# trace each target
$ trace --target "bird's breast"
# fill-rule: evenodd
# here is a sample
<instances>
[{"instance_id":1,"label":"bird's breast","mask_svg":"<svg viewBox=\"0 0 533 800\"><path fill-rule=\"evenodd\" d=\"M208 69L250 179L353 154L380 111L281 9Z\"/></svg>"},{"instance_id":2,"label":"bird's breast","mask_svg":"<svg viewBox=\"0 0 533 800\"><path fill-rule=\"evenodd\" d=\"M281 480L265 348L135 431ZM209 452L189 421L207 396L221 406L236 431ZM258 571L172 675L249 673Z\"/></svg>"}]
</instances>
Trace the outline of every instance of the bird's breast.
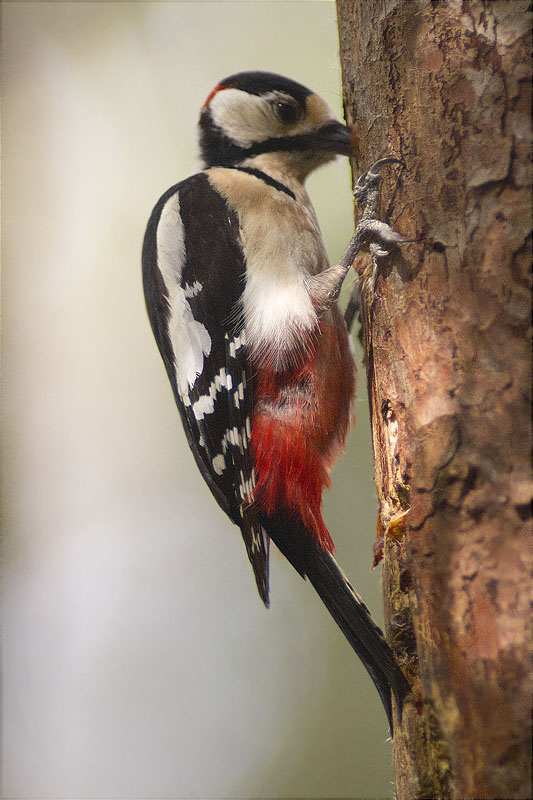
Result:
<instances>
[{"instance_id":1,"label":"bird's breast","mask_svg":"<svg viewBox=\"0 0 533 800\"><path fill-rule=\"evenodd\" d=\"M208 171L210 181L220 193L238 218L241 243L246 265L241 311L246 329L246 339L252 358L256 363L278 371L300 364L310 349L317 332L318 322L316 310L311 300L306 279L326 268L328 263L320 231L311 205L303 186L297 187L295 196L279 190L257 177L237 170L215 168Z\"/></svg>"}]
</instances>

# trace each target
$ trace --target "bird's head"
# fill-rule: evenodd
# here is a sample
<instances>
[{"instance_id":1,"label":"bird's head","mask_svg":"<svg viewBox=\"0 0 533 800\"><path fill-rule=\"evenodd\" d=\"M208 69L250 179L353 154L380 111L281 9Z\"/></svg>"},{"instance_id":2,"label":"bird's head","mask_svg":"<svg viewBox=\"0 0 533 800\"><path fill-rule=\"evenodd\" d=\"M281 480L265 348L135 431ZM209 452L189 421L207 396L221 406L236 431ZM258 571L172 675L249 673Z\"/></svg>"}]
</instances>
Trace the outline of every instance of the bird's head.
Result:
<instances>
[{"instance_id":1,"label":"bird's head","mask_svg":"<svg viewBox=\"0 0 533 800\"><path fill-rule=\"evenodd\" d=\"M199 122L201 156L206 167L218 166L259 165L264 167L266 154L269 164L302 181L316 168L340 155L350 155L352 130L336 119L325 101L303 85L274 73L254 71L234 74L224 79L211 91L202 109Z\"/></svg>"}]
</instances>

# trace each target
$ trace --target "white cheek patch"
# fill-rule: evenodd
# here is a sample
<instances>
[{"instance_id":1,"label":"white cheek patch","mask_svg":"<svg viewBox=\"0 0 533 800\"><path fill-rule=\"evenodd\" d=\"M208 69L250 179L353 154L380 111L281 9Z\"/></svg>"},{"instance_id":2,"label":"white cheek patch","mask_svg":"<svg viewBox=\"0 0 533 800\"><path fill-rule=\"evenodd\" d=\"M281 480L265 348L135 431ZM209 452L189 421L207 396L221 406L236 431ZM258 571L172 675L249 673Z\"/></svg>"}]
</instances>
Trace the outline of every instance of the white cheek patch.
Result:
<instances>
[{"instance_id":1,"label":"white cheek patch","mask_svg":"<svg viewBox=\"0 0 533 800\"><path fill-rule=\"evenodd\" d=\"M270 104L262 98L234 88L230 88L219 92L214 96L209 106L214 123L232 140L244 147L249 147L253 142L262 141L279 134L275 118Z\"/></svg>"},{"instance_id":2,"label":"white cheek patch","mask_svg":"<svg viewBox=\"0 0 533 800\"><path fill-rule=\"evenodd\" d=\"M277 92L273 92L257 96L235 88L229 88L216 93L210 103L209 107L214 124L222 130L226 136L239 145L246 148L257 142L261 142L273 137L293 136L315 130L320 126L336 120L326 104L319 96L310 95L307 100L308 112L304 118L296 123L288 126L281 121L276 114L274 107L276 101L283 100L284 94Z\"/></svg>"},{"instance_id":3,"label":"white cheek patch","mask_svg":"<svg viewBox=\"0 0 533 800\"><path fill-rule=\"evenodd\" d=\"M201 284L194 284L193 292L184 290L181 286L181 278L185 258L184 231L179 209L179 198L176 192L167 201L162 211L157 230L157 263L167 290L170 314L168 324L168 331L174 355L175 373L178 392L185 405L190 405L189 393L204 365L204 357L209 355L211 348L211 339L205 326L194 318L187 297L198 293L201 289Z\"/></svg>"}]
</instances>

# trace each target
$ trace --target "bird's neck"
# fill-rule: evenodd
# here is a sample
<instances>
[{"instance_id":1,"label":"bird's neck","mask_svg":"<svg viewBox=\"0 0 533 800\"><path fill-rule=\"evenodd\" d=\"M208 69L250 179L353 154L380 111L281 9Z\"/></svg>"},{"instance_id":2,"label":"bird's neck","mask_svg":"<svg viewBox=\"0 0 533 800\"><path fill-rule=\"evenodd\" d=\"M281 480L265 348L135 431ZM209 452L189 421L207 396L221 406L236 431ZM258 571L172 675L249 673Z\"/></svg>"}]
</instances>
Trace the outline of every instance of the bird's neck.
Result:
<instances>
[{"instance_id":1,"label":"bird's neck","mask_svg":"<svg viewBox=\"0 0 533 800\"><path fill-rule=\"evenodd\" d=\"M246 159L238 165L257 169L267 174L285 185L297 194L301 192L307 178L312 171L325 162L321 160L317 163L317 158L316 154L312 157L304 153L282 152L269 152L256 155Z\"/></svg>"}]
</instances>

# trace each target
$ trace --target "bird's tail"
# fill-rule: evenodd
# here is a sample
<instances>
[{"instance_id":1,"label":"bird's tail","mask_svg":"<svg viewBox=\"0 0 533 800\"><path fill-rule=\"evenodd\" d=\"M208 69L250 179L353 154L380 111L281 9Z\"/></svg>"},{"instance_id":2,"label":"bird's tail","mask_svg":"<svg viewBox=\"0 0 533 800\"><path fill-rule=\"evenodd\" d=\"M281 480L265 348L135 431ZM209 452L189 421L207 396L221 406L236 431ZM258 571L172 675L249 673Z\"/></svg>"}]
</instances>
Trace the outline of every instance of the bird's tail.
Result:
<instances>
[{"instance_id":1,"label":"bird's tail","mask_svg":"<svg viewBox=\"0 0 533 800\"><path fill-rule=\"evenodd\" d=\"M275 526L266 525L269 534L278 547L304 577L308 578L369 673L377 689L386 712L392 734L393 730L391 689L395 696L400 717L404 700L410 689L409 685L381 631L372 618L369 611L340 568L332 554L326 551L307 534L299 530L295 519L282 521L277 518Z\"/></svg>"},{"instance_id":2,"label":"bird's tail","mask_svg":"<svg viewBox=\"0 0 533 800\"><path fill-rule=\"evenodd\" d=\"M333 556L327 552L319 549L310 561L307 568L307 576L370 675L380 696L386 712L392 734L393 730L391 696L391 688L396 699L400 718L404 700L410 689L409 685L381 631L371 616L366 606L343 573Z\"/></svg>"}]
</instances>

